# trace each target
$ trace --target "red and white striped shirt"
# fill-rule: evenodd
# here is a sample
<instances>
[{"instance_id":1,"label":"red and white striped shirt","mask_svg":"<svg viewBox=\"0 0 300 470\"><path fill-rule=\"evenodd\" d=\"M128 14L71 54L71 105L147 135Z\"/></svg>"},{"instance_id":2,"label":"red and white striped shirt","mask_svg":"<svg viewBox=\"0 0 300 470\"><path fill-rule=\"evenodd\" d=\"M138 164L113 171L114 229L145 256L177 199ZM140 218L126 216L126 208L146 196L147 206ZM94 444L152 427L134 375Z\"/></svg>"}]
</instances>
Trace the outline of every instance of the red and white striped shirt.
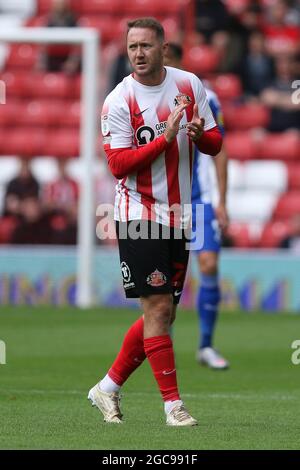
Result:
<instances>
[{"instance_id":1,"label":"red and white striped shirt","mask_svg":"<svg viewBox=\"0 0 300 470\"><path fill-rule=\"evenodd\" d=\"M146 86L136 81L132 75L127 76L107 97L104 104L101 117L104 148L109 159L111 151L115 149L134 149L153 144L153 156L147 164L125 175L114 174L120 179L116 187L115 210L115 220L121 221L150 219L165 225L174 225L174 216L170 211L174 205L181 208L180 221L181 226L186 226L188 214L184 215L183 206L191 204L191 184L193 149L194 144L187 135L186 124L192 120L194 103L198 103L199 115L205 119L204 131L214 128L216 124L208 103L205 90L200 80L194 74L170 67L165 67L166 71L165 80L158 86ZM177 137L168 145L163 135L170 112L183 101L190 103L184 112Z\"/></svg>"}]
</instances>

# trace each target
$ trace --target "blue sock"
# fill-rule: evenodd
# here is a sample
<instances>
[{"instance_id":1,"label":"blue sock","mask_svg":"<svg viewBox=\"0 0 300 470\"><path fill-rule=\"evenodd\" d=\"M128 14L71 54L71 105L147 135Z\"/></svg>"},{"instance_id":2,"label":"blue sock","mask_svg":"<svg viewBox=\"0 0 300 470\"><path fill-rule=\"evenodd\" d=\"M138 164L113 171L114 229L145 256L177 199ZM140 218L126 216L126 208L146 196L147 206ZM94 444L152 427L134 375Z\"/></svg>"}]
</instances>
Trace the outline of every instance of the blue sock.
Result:
<instances>
[{"instance_id":1,"label":"blue sock","mask_svg":"<svg viewBox=\"0 0 300 470\"><path fill-rule=\"evenodd\" d=\"M220 289L218 279L218 275L209 275L201 274L201 285L198 292L197 303L197 310L199 321L200 337L200 341L199 348L212 347L212 339L217 317L218 313L218 306L220 299Z\"/></svg>"}]
</instances>

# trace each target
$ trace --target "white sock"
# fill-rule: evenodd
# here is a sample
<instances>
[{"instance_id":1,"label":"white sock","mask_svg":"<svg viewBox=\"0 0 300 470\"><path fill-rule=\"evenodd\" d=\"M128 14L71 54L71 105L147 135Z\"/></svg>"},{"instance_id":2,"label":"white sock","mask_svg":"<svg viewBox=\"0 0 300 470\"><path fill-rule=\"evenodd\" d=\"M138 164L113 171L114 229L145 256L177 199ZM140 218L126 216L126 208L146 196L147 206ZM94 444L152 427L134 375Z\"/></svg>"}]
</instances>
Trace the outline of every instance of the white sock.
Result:
<instances>
[{"instance_id":1,"label":"white sock","mask_svg":"<svg viewBox=\"0 0 300 470\"><path fill-rule=\"evenodd\" d=\"M119 392L117 391L119 391L121 387L117 384L110 378L108 374L98 383L99 388L103 391L107 393Z\"/></svg>"},{"instance_id":2,"label":"white sock","mask_svg":"<svg viewBox=\"0 0 300 470\"><path fill-rule=\"evenodd\" d=\"M172 401L166 401L164 404L164 409L166 414L169 414L176 405L181 405L184 403L180 400L176 400Z\"/></svg>"}]
</instances>

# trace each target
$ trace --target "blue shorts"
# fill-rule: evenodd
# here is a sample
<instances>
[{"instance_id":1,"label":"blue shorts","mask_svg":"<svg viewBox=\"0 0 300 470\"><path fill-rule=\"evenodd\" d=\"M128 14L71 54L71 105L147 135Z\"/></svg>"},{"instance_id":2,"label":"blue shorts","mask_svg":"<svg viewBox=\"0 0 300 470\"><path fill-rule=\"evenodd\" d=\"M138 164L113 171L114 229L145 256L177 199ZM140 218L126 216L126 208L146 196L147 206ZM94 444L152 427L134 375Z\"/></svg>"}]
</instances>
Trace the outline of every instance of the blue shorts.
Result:
<instances>
[{"instance_id":1,"label":"blue shorts","mask_svg":"<svg viewBox=\"0 0 300 470\"><path fill-rule=\"evenodd\" d=\"M221 235L218 222L212 204L203 204L204 208L204 235L203 244L201 248L194 251L197 253L208 251L219 252L221 247ZM201 221L196 224L196 205L193 201L192 206L192 229L195 234L196 230L196 226L198 225L198 229L203 230L203 224Z\"/></svg>"}]
</instances>

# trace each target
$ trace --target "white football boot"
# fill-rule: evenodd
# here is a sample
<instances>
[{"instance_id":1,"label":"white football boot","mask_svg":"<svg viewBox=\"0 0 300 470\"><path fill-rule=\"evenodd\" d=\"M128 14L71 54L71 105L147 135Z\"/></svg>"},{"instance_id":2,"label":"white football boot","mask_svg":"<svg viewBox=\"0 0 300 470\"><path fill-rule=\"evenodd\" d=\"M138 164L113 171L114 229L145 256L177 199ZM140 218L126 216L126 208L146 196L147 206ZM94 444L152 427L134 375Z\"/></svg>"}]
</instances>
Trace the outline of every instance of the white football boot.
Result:
<instances>
[{"instance_id":1,"label":"white football boot","mask_svg":"<svg viewBox=\"0 0 300 470\"><path fill-rule=\"evenodd\" d=\"M88 393L88 398L91 402L92 406L96 406L101 412L103 415L105 422L112 423L118 423L118 424L122 423L122 415L120 409L120 396L118 392L108 393L101 391L97 383Z\"/></svg>"},{"instance_id":2,"label":"white football boot","mask_svg":"<svg viewBox=\"0 0 300 470\"><path fill-rule=\"evenodd\" d=\"M194 426L198 424L196 420L190 415L182 403L178 405L175 405L173 409L168 413L167 412L166 424L172 426Z\"/></svg>"},{"instance_id":3,"label":"white football boot","mask_svg":"<svg viewBox=\"0 0 300 470\"><path fill-rule=\"evenodd\" d=\"M210 347L206 347L206 348L199 349L196 353L196 359L200 364L205 365L212 369L219 370L223 370L229 368L229 362L223 357L214 349Z\"/></svg>"}]
</instances>

